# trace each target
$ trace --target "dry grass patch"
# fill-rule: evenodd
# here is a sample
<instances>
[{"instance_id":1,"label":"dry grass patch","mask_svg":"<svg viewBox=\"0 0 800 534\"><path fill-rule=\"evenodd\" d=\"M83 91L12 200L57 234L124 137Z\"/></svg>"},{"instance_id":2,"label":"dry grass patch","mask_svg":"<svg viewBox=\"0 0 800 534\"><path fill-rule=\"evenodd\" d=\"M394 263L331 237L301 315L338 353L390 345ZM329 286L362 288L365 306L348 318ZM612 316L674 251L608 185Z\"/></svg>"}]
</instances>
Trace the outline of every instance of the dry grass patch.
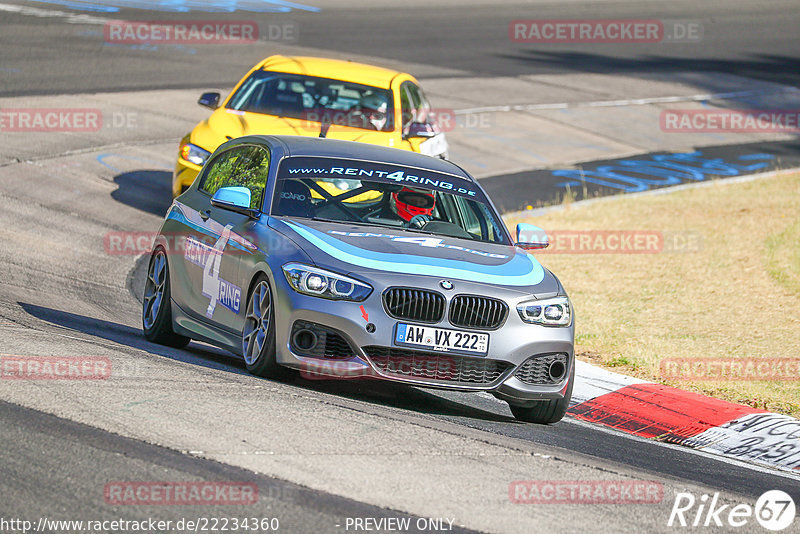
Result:
<instances>
[{"instance_id":1,"label":"dry grass patch","mask_svg":"<svg viewBox=\"0 0 800 534\"><path fill-rule=\"evenodd\" d=\"M702 238L698 251L682 253L632 254L537 254L539 261L558 275L572 298L577 315L576 346L578 357L627 374L774 411L800 417L800 377L785 381L670 381L663 378L658 367L664 358L800 358L800 173L740 183L716 182L706 187L635 198L618 197L586 205L571 205L562 210L535 217L517 216L507 218L510 229L518 222L527 222L551 230L621 230L658 231L677 236L693 235Z\"/></svg>"}]
</instances>

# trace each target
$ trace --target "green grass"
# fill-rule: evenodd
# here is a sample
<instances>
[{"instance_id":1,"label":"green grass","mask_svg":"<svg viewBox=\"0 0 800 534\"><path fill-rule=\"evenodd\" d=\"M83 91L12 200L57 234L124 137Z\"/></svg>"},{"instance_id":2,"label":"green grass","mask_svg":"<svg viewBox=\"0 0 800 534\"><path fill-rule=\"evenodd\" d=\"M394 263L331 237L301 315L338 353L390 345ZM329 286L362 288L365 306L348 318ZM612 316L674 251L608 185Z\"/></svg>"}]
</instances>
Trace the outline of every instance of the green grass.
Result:
<instances>
[{"instance_id":1,"label":"green grass","mask_svg":"<svg viewBox=\"0 0 800 534\"><path fill-rule=\"evenodd\" d=\"M794 223L781 232L770 236L765 241L766 254L765 258L768 273L774 280L800 297L800 219L796 219Z\"/></svg>"}]
</instances>

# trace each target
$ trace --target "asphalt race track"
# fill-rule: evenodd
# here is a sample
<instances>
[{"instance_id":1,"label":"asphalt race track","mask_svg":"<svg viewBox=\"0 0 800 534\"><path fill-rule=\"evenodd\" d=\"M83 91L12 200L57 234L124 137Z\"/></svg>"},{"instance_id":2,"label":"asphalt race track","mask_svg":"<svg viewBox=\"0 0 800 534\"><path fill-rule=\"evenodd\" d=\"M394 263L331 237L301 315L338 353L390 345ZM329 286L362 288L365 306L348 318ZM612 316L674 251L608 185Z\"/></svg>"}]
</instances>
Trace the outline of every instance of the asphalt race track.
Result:
<instances>
[{"instance_id":1,"label":"asphalt race track","mask_svg":"<svg viewBox=\"0 0 800 534\"><path fill-rule=\"evenodd\" d=\"M320 14L298 9L285 13L240 12L248 19L266 24L285 20L298 23L298 46L353 57L377 57L394 62L424 66L413 73L430 78L459 74L491 77L564 72L646 72L654 70L734 72L746 77L798 83L796 29L800 13L792 0L775 0L766 5L740 1L711 0L701 3L683 0L668 3L650 0L587 2L572 0L565 2L471 2L442 1L435 9L418 0L376 8L367 0L350 1L319 1ZM19 75L5 79L0 94L48 94L157 88L227 86L242 75L242 66L249 66L266 56L257 46L244 52L234 45L193 51L164 45L158 50L104 45L101 39L89 39L101 28L75 28L60 18L11 16L7 11L4 15L4 68L17 70ZM703 21L703 47L688 43L637 45L613 44L599 48L573 45L543 49L508 44L508 22L518 19L571 18L699 20ZM83 14L130 20L179 19L183 14L168 11L150 12L123 8L109 15L90 11ZM7 2L13 4L70 12L69 2ZM221 16L196 10L193 18L215 20ZM204 2L176 2L189 5ZM238 2L248 6L259 2Z\"/></svg>"},{"instance_id":2,"label":"asphalt race track","mask_svg":"<svg viewBox=\"0 0 800 534\"><path fill-rule=\"evenodd\" d=\"M407 519L414 528L399 531L387 525L359 531L608 532L666 532L675 493L720 494L720 503L753 503L765 490L781 489L800 499L800 477L618 433L570 418L550 427L517 423L506 406L489 395L448 393L373 382L297 380L287 384L250 377L241 362L221 350L196 342L181 351L151 344L141 336L140 303L144 261L136 254L110 252L103 239L111 232L154 232L170 202L170 168L179 137L206 114L193 103L201 89L228 88L255 62L275 52L355 58L407 70L418 76L434 101L453 109L553 102L589 102L670 95L721 94L729 84L750 92L744 102L797 108L800 79L800 10L796 1L732 1L506 2L445 0L436 8L421 0L381 8L369 0L238 3L258 11L216 12L217 2L175 2L134 10L130 2L0 1L0 108L97 107L130 121L92 134L0 132L0 355L107 357L113 371L106 381L0 381L0 532L19 532L1 522L10 519L148 519L171 520L230 517L279 518L281 532L354 532L354 518ZM452 158L480 176L497 202L506 212L557 198L576 163L589 172L631 157L694 150L744 166L768 160L762 170L799 166L800 148L794 136L678 139L647 133L631 116L660 111L636 102L559 123L553 110L519 113L494 110L487 131L454 130ZM704 29L701 43L528 46L508 41L509 21L530 18L699 20ZM163 20L180 18L256 20L262 27L290 21L300 31L295 39L246 46L112 45L103 42L103 19ZM639 480L663 485L662 502L648 505L514 504L509 497L509 484L522 480ZM110 503L103 490L118 481L237 481L258 487L258 502L245 506L129 506ZM566 140L540 159L531 158L531 138L540 135ZM521 143L513 156L475 147L482 143ZM625 192L598 186L586 196Z\"/></svg>"}]
</instances>

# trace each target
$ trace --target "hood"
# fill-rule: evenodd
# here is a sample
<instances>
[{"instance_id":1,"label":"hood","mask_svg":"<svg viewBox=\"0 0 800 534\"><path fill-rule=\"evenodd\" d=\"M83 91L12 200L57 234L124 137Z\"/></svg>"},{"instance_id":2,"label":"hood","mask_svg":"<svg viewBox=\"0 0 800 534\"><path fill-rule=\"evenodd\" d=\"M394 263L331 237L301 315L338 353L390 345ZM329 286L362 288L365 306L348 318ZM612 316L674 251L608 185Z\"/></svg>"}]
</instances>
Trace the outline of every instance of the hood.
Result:
<instances>
[{"instance_id":1,"label":"hood","mask_svg":"<svg viewBox=\"0 0 800 534\"><path fill-rule=\"evenodd\" d=\"M432 235L389 228L326 222L303 219L272 219L270 225L291 239L307 254L317 266L343 273L370 273L370 277L395 274L422 275L470 282L504 286L526 292L542 291L543 281L548 287L557 282L552 275L542 267L537 260L518 247Z\"/></svg>"},{"instance_id":2,"label":"hood","mask_svg":"<svg viewBox=\"0 0 800 534\"><path fill-rule=\"evenodd\" d=\"M243 112L221 108L214 111L210 117L198 124L191 134L192 142L212 152L230 138L235 138L247 135L295 135L316 137L320 134L321 124L313 121L249 112ZM373 131L345 126L331 125L327 133L327 138L354 141L390 147L395 145L394 133Z\"/></svg>"}]
</instances>

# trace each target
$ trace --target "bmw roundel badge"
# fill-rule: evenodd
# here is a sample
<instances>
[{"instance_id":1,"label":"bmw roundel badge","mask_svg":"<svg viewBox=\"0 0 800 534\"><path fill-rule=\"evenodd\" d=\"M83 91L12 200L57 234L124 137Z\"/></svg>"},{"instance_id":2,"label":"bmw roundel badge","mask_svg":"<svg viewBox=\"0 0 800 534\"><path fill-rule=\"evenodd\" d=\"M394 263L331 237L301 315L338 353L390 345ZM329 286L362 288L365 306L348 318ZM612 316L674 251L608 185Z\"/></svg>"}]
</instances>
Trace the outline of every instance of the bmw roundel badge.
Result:
<instances>
[{"instance_id":1,"label":"bmw roundel badge","mask_svg":"<svg viewBox=\"0 0 800 534\"><path fill-rule=\"evenodd\" d=\"M447 290L451 290L454 286L452 282L447 280L440 280L440 285L443 289Z\"/></svg>"}]
</instances>

